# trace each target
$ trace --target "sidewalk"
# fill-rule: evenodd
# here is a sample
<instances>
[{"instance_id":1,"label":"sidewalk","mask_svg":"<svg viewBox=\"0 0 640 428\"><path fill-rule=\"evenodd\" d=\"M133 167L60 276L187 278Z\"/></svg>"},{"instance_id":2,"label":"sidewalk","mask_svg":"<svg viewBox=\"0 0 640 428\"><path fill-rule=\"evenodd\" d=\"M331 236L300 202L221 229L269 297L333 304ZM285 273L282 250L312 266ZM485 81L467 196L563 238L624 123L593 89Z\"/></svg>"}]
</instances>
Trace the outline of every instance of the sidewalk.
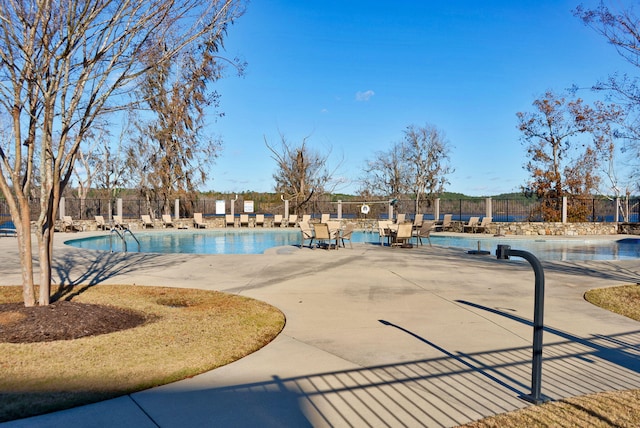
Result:
<instances>
[{"instance_id":1,"label":"sidewalk","mask_svg":"<svg viewBox=\"0 0 640 428\"><path fill-rule=\"evenodd\" d=\"M534 274L527 263L519 260L499 261L493 256L468 255L464 250L425 246L411 249L389 248L365 244L333 251L281 247L260 255L197 256L192 255L110 254L85 251L63 246L61 238L56 243L56 274L71 280L100 278L100 282L212 289L261 299L281 309L288 319L285 329L273 342L257 352L231 364L193 378L100 403L0 425L5 427L198 427L221 426L247 427L356 426L403 426L452 427L488 416L528 406L519 396L530 393ZM545 333L542 393L553 399L611 390L640 388L640 324L590 305L581 298L586 289L639 282L640 261L544 263L546 278ZM20 278L14 238L0 238L0 250L10 262L0 265L0 284L19 284Z\"/></svg>"}]
</instances>

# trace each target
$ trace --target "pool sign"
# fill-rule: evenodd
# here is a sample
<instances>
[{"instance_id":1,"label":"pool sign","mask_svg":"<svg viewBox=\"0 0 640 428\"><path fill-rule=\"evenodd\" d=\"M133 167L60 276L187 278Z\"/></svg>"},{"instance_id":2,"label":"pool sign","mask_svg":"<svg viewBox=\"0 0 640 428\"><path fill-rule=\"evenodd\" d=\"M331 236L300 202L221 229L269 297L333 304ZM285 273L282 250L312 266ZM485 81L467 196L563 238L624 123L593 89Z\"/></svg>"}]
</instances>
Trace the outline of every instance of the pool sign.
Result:
<instances>
[{"instance_id":1,"label":"pool sign","mask_svg":"<svg viewBox=\"0 0 640 428\"><path fill-rule=\"evenodd\" d=\"M254 201L244 201L244 212L246 213L250 213L254 212Z\"/></svg>"},{"instance_id":2,"label":"pool sign","mask_svg":"<svg viewBox=\"0 0 640 428\"><path fill-rule=\"evenodd\" d=\"M216 214L219 215L224 215L226 210L226 204L225 200L216 200Z\"/></svg>"}]
</instances>

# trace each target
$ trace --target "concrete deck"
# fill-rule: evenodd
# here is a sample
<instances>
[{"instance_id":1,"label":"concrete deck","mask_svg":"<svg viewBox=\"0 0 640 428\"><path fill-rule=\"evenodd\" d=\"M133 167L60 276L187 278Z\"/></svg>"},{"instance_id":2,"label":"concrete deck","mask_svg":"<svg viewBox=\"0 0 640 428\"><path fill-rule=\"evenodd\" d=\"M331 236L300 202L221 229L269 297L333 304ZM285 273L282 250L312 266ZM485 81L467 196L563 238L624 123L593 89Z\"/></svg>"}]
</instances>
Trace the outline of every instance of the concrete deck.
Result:
<instances>
[{"instance_id":1,"label":"concrete deck","mask_svg":"<svg viewBox=\"0 0 640 428\"><path fill-rule=\"evenodd\" d=\"M55 243L55 279L74 284L103 283L126 283L219 290L263 300L281 309L288 319L284 330L272 343L255 353L226 366L183 381L88 406L3 424L8 427L162 427L405 426L450 427L530 405L519 397L530 393L534 276L529 264L521 260L499 261L493 256L469 256L464 250L429 246L407 249L358 244L336 251L281 246L262 255L195 255L113 254L75 249L61 243L72 235L61 234ZM587 289L640 282L640 260L632 261L543 263L546 276L545 341L542 392L552 399L612 390L640 388L640 324L590 305L581 298ZM15 237L2 237L0 243L3 261L0 267L0 285L20 284Z\"/></svg>"}]
</instances>

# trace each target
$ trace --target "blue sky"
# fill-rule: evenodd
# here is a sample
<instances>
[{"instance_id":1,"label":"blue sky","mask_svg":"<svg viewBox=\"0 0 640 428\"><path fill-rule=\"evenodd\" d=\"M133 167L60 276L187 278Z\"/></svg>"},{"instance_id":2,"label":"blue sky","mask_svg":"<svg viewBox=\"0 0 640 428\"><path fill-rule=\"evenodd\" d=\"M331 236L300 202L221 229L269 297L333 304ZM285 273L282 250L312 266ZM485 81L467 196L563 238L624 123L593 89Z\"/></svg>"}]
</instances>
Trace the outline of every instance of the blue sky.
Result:
<instances>
[{"instance_id":1,"label":"blue sky","mask_svg":"<svg viewBox=\"0 0 640 428\"><path fill-rule=\"evenodd\" d=\"M366 160L400 140L407 125L433 124L445 133L452 146L451 162L456 172L450 175L447 191L482 196L517 191L528 177L522 166L526 160L517 125L516 111L532 111L532 101L549 89L559 92L574 85L587 87L617 71L635 72L602 37L583 25L571 12L579 2L559 0L518 1L456 1L446 2L403 0L393 2L350 0L301 1L297 0L253 0L237 23L230 28L225 43L227 56L240 56L248 62L245 77L236 77L231 70L214 87L222 95L220 110L225 115L211 125L212 132L222 137L225 146L204 189L226 192L273 191L275 165L263 140L279 145L279 132L295 143L307 136L310 147L322 152L331 149L330 166L344 160L337 174L346 184L338 189L342 193L355 193Z\"/></svg>"}]
</instances>

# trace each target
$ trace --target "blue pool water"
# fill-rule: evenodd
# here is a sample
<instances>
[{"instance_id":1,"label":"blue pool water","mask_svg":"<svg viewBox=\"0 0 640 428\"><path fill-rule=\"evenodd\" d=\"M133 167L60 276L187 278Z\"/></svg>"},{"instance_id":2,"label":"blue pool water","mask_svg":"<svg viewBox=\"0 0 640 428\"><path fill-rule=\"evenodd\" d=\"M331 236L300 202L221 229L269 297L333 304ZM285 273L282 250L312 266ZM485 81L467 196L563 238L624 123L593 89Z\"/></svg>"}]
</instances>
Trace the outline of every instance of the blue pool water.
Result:
<instances>
[{"instance_id":1,"label":"blue pool water","mask_svg":"<svg viewBox=\"0 0 640 428\"><path fill-rule=\"evenodd\" d=\"M135 234L140 243L140 252L157 253L228 254L260 254L271 247L296 245L300 244L300 233L298 229L282 230L245 230L214 230L196 231L192 230L163 232L140 232ZM622 239L617 241L593 239L546 239L483 236L479 235L469 237L432 235L431 240L434 245L472 250L478 249L487 250L494 254L497 244L508 244L514 249L529 251L542 260L619 260L640 258L640 239ZM106 235L67 241L66 244L79 248L108 251L123 251L122 243L118 235ZM378 233L354 232L353 242L379 244ZM127 250L134 253L138 250L136 242L127 234Z\"/></svg>"}]
</instances>

